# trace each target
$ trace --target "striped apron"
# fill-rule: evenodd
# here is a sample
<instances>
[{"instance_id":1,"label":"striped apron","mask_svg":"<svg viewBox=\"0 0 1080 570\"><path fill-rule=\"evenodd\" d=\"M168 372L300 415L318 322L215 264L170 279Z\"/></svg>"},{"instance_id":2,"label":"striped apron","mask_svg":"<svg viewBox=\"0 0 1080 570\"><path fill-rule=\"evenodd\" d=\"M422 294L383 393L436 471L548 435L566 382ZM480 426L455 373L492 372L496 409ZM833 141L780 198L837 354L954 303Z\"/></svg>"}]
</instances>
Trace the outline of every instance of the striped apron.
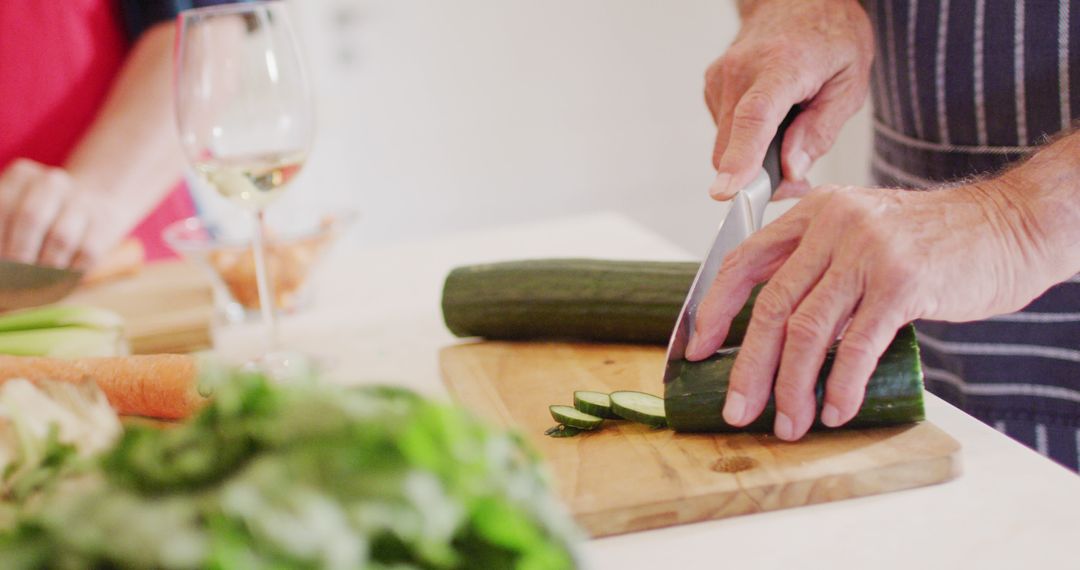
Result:
<instances>
[{"instance_id":1,"label":"striped apron","mask_svg":"<svg viewBox=\"0 0 1080 570\"><path fill-rule=\"evenodd\" d=\"M875 28L876 50L872 79L874 114L874 147L871 170L876 183L887 187L926 188L998 171L1033 152L1050 136L1069 127L1080 112L1080 12L1080 2L1072 9L1069 0L1018 0L1012 3L986 0L866 0L865 5ZM958 324L924 321L917 323L928 389L991 426L1071 469L1080 470L1080 276L1052 288L1020 312L978 322Z\"/></svg>"}]
</instances>

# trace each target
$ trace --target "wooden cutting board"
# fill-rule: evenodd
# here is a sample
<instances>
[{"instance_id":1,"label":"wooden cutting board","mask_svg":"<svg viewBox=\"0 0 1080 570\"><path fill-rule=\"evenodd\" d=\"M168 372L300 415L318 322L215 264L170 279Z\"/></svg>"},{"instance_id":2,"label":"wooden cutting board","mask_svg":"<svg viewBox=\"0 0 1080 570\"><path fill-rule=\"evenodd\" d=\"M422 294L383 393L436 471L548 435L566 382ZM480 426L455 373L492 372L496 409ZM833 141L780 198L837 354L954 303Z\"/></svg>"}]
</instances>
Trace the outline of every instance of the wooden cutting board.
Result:
<instances>
[{"instance_id":1,"label":"wooden cutting board","mask_svg":"<svg viewBox=\"0 0 1080 570\"><path fill-rule=\"evenodd\" d=\"M570 404L574 390L610 391L628 389L660 394L664 354L660 348L621 345L484 342L451 346L439 354L443 378L452 395L467 408L497 424L521 430L547 460L559 492L580 524L595 537L857 497L928 485L949 480L959 475L959 443L929 422L874 430L840 430L810 434L798 443L786 443L766 434L680 434L625 422L607 422L601 430L572 438L549 438L542 432L555 424L548 412L549 404Z\"/></svg>"},{"instance_id":2,"label":"wooden cutting board","mask_svg":"<svg viewBox=\"0 0 1080 570\"><path fill-rule=\"evenodd\" d=\"M211 328L214 312L211 283L204 269L188 261L167 261L147 265L134 275L80 288L66 299L64 303L96 306L113 310L125 318L125 332L133 353L140 354L169 352L182 353L211 347Z\"/></svg>"}]
</instances>

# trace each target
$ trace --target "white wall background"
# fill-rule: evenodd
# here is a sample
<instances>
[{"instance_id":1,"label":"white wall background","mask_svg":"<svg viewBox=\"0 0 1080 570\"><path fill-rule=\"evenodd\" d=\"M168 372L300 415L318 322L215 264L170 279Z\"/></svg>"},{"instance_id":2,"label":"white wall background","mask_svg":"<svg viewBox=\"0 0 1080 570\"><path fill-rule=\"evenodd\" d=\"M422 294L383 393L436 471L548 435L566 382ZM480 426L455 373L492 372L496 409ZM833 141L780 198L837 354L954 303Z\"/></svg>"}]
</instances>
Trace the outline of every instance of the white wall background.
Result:
<instances>
[{"instance_id":1,"label":"white wall background","mask_svg":"<svg viewBox=\"0 0 1080 570\"><path fill-rule=\"evenodd\" d=\"M732 1L722 0L545 0L292 0L318 98L319 133L308 167L277 208L279 214L349 203L363 212L353 237L369 244L407 240L452 231L605 209L620 210L693 252L701 252L726 209L708 198L712 126L702 100L703 70L731 42L738 25ZM814 182L861 182L865 180L868 132L865 112L845 130L836 150L811 174Z\"/></svg>"}]
</instances>

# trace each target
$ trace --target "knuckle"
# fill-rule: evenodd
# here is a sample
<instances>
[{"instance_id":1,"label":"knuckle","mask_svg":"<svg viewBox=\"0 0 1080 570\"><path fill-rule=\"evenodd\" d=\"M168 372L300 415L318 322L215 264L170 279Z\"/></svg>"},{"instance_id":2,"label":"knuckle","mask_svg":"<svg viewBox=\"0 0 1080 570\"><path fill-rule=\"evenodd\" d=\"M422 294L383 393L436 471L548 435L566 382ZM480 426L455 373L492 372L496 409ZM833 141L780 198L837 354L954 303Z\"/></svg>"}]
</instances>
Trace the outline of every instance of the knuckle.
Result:
<instances>
[{"instance_id":1,"label":"knuckle","mask_svg":"<svg viewBox=\"0 0 1080 570\"><path fill-rule=\"evenodd\" d=\"M798 310L787 321L786 339L788 345L805 346L816 344L825 344L822 340L830 334L831 328L821 317L813 312Z\"/></svg>"},{"instance_id":2,"label":"knuckle","mask_svg":"<svg viewBox=\"0 0 1080 570\"><path fill-rule=\"evenodd\" d=\"M74 250L77 244L77 240L67 231L53 231L48 237L47 243L50 250L63 253L69 252Z\"/></svg>"},{"instance_id":3,"label":"knuckle","mask_svg":"<svg viewBox=\"0 0 1080 570\"><path fill-rule=\"evenodd\" d=\"M733 50L726 53L715 61L711 67L717 79L722 80L730 80L745 74L747 70L743 58L739 55L737 50Z\"/></svg>"},{"instance_id":4,"label":"knuckle","mask_svg":"<svg viewBox=\"0 0 1080 570\"><path fill-rule=\"evenodd\" d=\"M790 64L790 62L795 61L799 55L797 51L793 52L786 48L779 57L782 64L775 65L770 68L768 79L773 85L780 86L785 86L789 85L794 86L800 91L806 91L810 84L810 76L799 67Z\"/></svg>"},{"instance_id":5,"label":"knuckle","mask_svg":"<svg viewBox=\"0 0 1080 570\"><path fill-rule=\"evenodd\" d=\"M739 246L734 249L724 256L723 260L722 260L719 273L721 274L736 271L744 266L747 256L745 255L743 246Z\"/></svg>"},{"instance_id":6,"label":"knuckle","mask_svg":"<svg viewBox=\"0 0 1080 570\"><path fill-rule=\"evenodd\" d=\"M774 282L770 282L761 291L756 299L752 313L753 318L771 327L782 327L790 316L792 304L788 295Z\"/></svg>"},{"instance_id":7,"label":"knuckle","mask_svg":"<svg viewBox=\"0 0 1080 570\"><path fill-rule=\"evenodd\" d=\"M912 284L919 271L918 267L902 244L897 243L895 239L890 239L887 231L877 227L864 230L864 242L871 255L870 259L875 260L874 270L870 278L888 285L888 290L895 290L900 287Z\"/></svg>"},{"instance_id":8,"label":"knuckle","mask_svg":"<svg viewBox=\"0 0 1080 570\"><path fill-rule=\"evenodd\" d=\"M827 388L829 400L835 404L848 405L857 405L863 398L865 380L845 379L838 379L830 382Z\"/></svg>"},{"instance_id":9,"label":"knuckle","mask_svg":"<svg viewBox=\"0 0 1080 570\"><path fill-rule=\"evenodd\" d=\"M832 201L832 205L834 209L843 219L853 223L865 232L876 234L880 231L880 226L872 218L866 204L860 198L857 194L847 191L833 192Z\"/></svg>"},{"instance_id":10,"label":"knuckle","mask_svg":"<svg viewBox=\"0 0 1080 570\"><path fill-rule=\"evenodd\" d=\"M111 243L99 235L94 235L92 232L80 240L73 240L73 249L77 250L82 255L92 259L96 259L104 254L108 249Z\"/></svg>"},{"instance_id":11,"label":"knuckle","mask_svg":"<svg viewBox=\"0 0 1080 570\"><path fill-rule=\"evenodd\" d=\"M804 399L812 396L811 392L799 386L789 382L777 383L773 390L778 404L794 404L799 402Z\"/></svg>"},{"instance_id":12,"label":"knuckle","mask_svg":"<svg viewBox=\"0 0 1080 570\"><path fill-rule=\"evenodd\" d=\"M819 155L824 154L835 142L838 133L836 128L831 125L827 125L820 121L807 123L806 130L809 139L815 143L813 150Z\"/></svg>"},{"instance_id":13,"label":"knuckle","mask_svg":"<svg viewBox=\"0 0 1080 570\"><path fill-rule=\"evenodd\" d=\"M760 360L753 352L740 350L732 367L730 376L731 382L730 388L746 393L754 383L748 380L753 372L759 369L762 364Z\"/></svg>"},{"instance_id":14,"label":"knuckle","mask_svg":"<svg viewBox=\"0 0 1080 570\"><path fill-rule=\"evenodd\" d=\"M44 174L43 182L54 189L62 188L66 186L68 182L68 176L66 172L61 169L55 168L49 168Z\"/></svg>"},{"instance_id":15,"label":"knuckle","mask_svg":"<svg viewBox=\"0 0 1080 570\"><path fill-rule=\"evenodd\" d=\"M858 329L850 329L845 332L837 351L837 358L844 360L876 360L880 354L876 343L872 336L865 332Z\"/></svg>"},{"instance_id":16,"label":"knuckle","mask_svg":"<svg viewBox=\"0 0 1080 570\"><path fill-rule=\"evenodd\" d=\"M825 184L813 188L804 196L804 200L820 201L828 199L830 196L838 191L840 187L834 184Z\"/></svg>"},{"instance_id":17,"label":"knuckle","mask_svg":"<svg viewBox=\"0 0 1080 570\"><path fill-rule=\"evenodd\" d=\"M759 128L764 127L776 107L776 102L772 95L762 90L752 90L744 95L736 106L732 118L734 124L744 128Z\"/></svg>"},{"instance_id":18,"label":"knuckle","mask_svg":"<svg viewBox=\"0 0 1080 570\"><path fill-rule=\"evenodd\" d=\"M16 215L14 222L15 229L14 230L16 234L37 232L42 230L47 226L48 221L40 210L36 209L24 209Z\"/></svg>"},{"instance_id":19,"label":"knuckle","mask_svg":"<svg viewBox=\"0 0 1080 570\"><path fill-rule=\"evenodd\" d=\"M730 54L726 54L716 60L707 67L705 73L705 87L706 93L712 94L718 96L722 88L726 85L732 85L736 83L739 77L744 74L745 67L739 58Z\"/></svg>"},{"instance_id":20,"label":"knuckle","mask_svg":"<svg viewBox=\"0 0 1080 570\"><path fill-rule=\"evenodd\" d=\"M13 161L9 167L14 172L23 175L27 175L35 173L42 167L36 162L26 158L18 158Z\"/></svg>"},{"instance_id":21,"label":"knuckle","mask_svg":"<svg viewBox=\"0 0 1080 570\"><path fill-rule=\"evenodd\" d=\"M706 88L706 92L712 89L718 89L723 82L724 77L725 61L723 57L722 57L712 62L706 69L704 76Z\"/></svg>"},{"instance_id":22,"label":"knuckle","mask_svg":"<svg viewBox=\"0 0 1080 570\"><path fill-rule=\"evenodd\" d=\"M886 256L882 261L882 273L881 277L894 286L889 289L896 290L903 286L913 283L918 271L917 268L894 249L887 250Z\"/></svg>"},{"instance_id":23,"label":"knuckle","mask_svg":"<svg viewBox=\"0 0 1080 570\"><path fill-rule=\"evenodd\" d=\"M729 389L744 394L748 399L757 401L763 404L768 397L772 382L767 379L772 379L772 371L764 372L765 364L760 358L747 351L740 351L731 370Z\"/></svg>"}]
</instances>

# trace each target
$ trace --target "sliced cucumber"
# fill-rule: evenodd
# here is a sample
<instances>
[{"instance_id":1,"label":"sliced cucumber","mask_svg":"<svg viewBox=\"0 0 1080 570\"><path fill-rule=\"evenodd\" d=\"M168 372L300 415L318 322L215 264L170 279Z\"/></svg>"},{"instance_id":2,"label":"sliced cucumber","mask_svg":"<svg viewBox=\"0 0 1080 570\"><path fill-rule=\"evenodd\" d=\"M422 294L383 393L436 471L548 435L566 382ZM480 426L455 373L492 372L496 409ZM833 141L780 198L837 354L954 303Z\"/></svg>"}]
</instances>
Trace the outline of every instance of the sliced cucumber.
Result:
<instances>
[{"instance_id":1,"label":"sliced cucumber","mask_svg":"<svg viewBox=\"0 0 1080 570\"><path fill-rule=\"evenodd\" d=\"M561 424L559 424L545 431L545 435L556 438L571 437L578 435L584 431L587 431L579 428L572 427Z\"/></svg>"},{"instance_id":2,"label":"sliced cucumber","mask_svg":"<svg viewBox=\"0 0 1080 570\"><path fill-rule=\"evenodd\" d=\"M596 429L602 424L603 418L588 414L569 406L561 405L553 405L548 407L551 414L555 421L570 427L585 429Z\"/></svg>"},{"instance_id":3,"label":"sliced cucumber","mask_svg":"<svg viewBox=\"0 0 1080 570\"><path fill-rule=\"evenodd\" d=\"M609 419L615 419L619 417L612 410L610 397L606 393L591 391L574 391L574 407L580 411L599 417Z\"/></svg>"},{"instance_id":4,"label":"sliced cucumber","mask_svg":"<svg viewBox=\"0 0 1080 570\"><path fill-rule=\"evenodd\" d=\"M610 394L612 409L616 415L625 419L657 427L662 427L666 425L665 407L663 399L654 395L635 391L617 391Z\"/></svg>"}]
</instances>

